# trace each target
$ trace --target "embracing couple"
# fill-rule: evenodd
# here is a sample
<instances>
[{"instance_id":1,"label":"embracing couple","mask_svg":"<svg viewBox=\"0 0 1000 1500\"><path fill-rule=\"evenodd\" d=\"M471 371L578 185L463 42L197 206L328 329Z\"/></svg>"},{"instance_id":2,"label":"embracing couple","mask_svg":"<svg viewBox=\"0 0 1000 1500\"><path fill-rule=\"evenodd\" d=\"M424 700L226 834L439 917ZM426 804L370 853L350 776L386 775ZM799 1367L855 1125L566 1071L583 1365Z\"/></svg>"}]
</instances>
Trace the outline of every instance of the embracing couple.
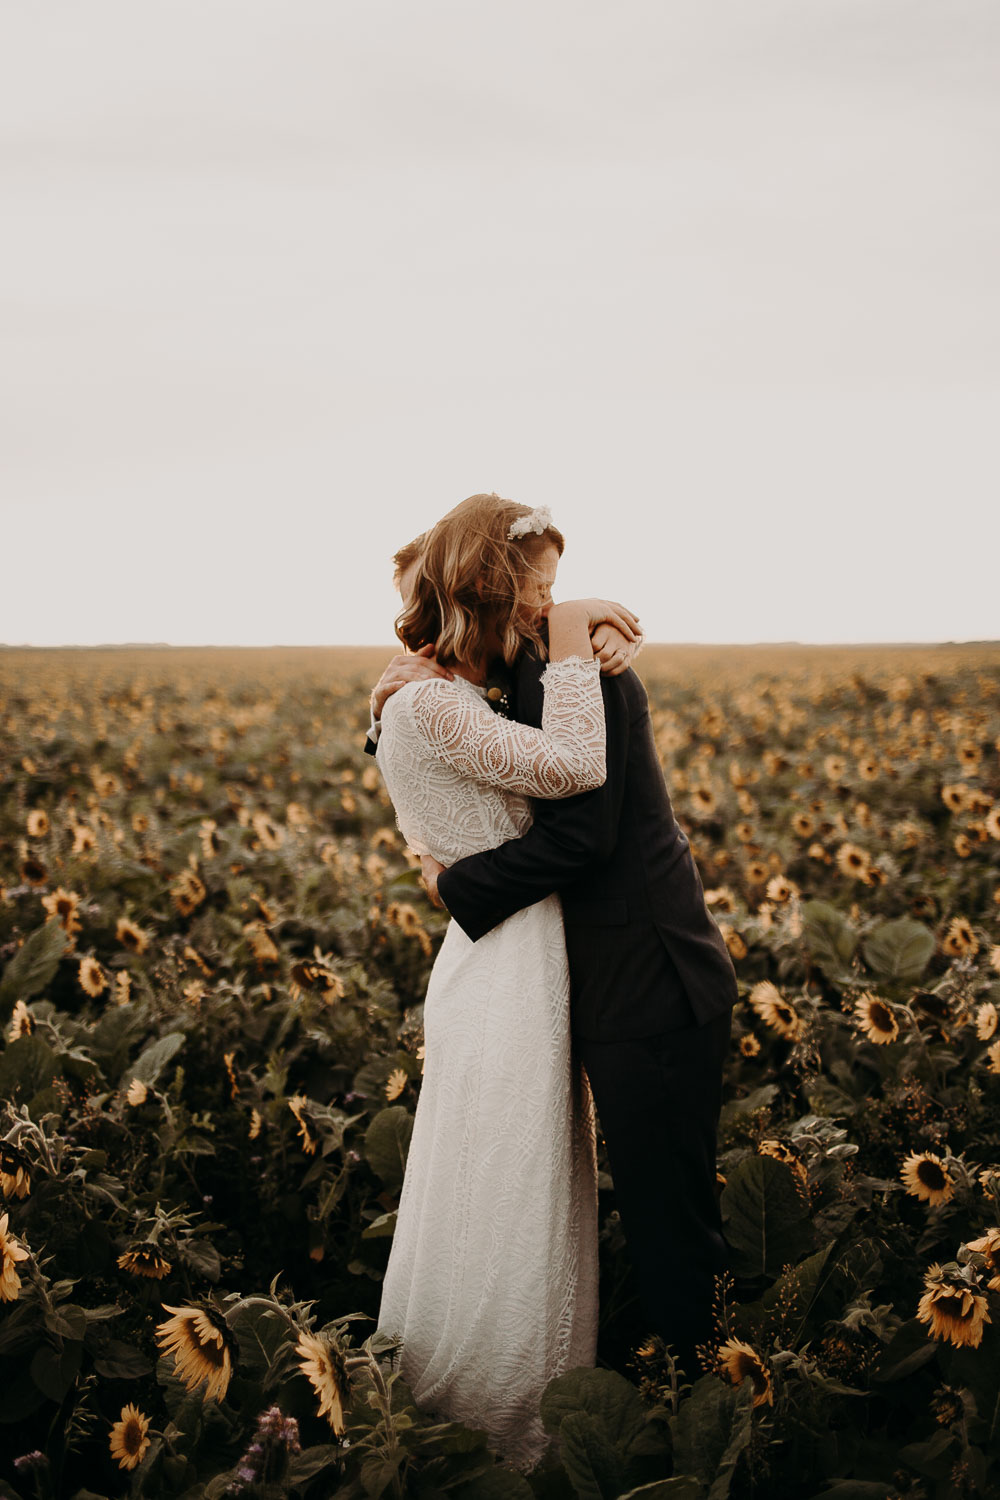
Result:
<instances>
[{"instance_id":1,"label":"embracing couple","mask_svg":"<svg viewBox=\"0 0 1000 1500\"><path fill-rule=\"evenodd\" d=\"M424 1006L424 1073L379 1314L379 1328L401 1341L401 1369L421 1409L484 1430L506 1460L527 1471L545 1454L538 1397L554 1376L595 1362L598 1313L596 1107L641 1306L641 1330L666 1340L689 1380L700 1374L698 1347L711 1340L714 1279L727 1262L716 1192L716 1131L737 980L723 938L708 909L687 839L676 823L657 754L645 692L630 663L640 637L637 617L620 605L597 599L551 602L564 541L548 513L490 495L471 496L395 557L402 606L396 632L410 653L393 659L373 693L370 737L403 835L422 859L428 893L453 916L430 975Z\"/></svg>"}]
</instances>

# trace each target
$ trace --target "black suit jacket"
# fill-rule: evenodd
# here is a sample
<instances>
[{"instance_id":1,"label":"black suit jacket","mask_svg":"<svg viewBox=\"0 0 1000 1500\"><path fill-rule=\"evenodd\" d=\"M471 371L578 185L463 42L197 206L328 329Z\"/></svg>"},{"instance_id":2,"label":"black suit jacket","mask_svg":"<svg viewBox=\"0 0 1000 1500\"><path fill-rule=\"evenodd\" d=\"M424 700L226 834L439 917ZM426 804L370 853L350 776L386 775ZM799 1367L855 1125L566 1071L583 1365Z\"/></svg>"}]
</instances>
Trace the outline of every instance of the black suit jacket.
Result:
<instances>
[{"instance_id":1,"label":"black suit jacket","mask_svg":"<svg viewBox=\"0 0 1000 1500\"><path fill-rule=\"evenodd\" d=\"M594 1042L634 1039L709 1021L727 1012L738 998L735 971L720 931L705 904L703 887L686 838L674 817L651 727L647 696L641 682L632 670L602 680L607 732L607 780L600 789L562 800L535 800L533 824L523 837L459 861L440 876L438 889L449 912L473 941L512 914L557 890L562 901L570 972L572 1031ZM543 697L540 679L545 663L525 656L514 671L515 710L518 721L540 726Z\"/></svg>"}]
</instances>

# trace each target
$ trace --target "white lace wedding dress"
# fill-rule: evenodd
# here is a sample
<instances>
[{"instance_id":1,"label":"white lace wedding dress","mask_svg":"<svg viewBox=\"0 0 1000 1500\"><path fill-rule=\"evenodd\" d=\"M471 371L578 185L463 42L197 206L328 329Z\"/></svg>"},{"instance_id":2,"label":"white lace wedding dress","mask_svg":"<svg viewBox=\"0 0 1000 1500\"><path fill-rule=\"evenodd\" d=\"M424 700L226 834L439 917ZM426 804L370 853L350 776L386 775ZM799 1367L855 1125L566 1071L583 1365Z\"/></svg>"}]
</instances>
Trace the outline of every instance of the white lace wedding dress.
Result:
<instances>
[{"instance_id":1,"label":"white lace wedding dress","mask_svg":"<svg viewBox=\"0 0 1000 1500\"><path fill-rule=\"evenodd\" d=\"M541 1391L556 1374L594 1363L598 1304L596 1159L593 1105L585 1076L570 1052L568 973L560 901L553 895L507 919L475 944L451 921L432 970L426 995L424 1072L381 1302L379 1328L402 1341L401 1370L421 1410L483 1430L504 1457L523 1471L532 1468L548 1446L537 1408ZM557 798L595 787L605 779L605 732L598 663L570 657L545 668L542 730L500 718L485 703L485 691L461 678L410 683L386 701L376 756L409 846L446 864L520 835L530 823L529 796Z\"/></svg>"}]
</instances>

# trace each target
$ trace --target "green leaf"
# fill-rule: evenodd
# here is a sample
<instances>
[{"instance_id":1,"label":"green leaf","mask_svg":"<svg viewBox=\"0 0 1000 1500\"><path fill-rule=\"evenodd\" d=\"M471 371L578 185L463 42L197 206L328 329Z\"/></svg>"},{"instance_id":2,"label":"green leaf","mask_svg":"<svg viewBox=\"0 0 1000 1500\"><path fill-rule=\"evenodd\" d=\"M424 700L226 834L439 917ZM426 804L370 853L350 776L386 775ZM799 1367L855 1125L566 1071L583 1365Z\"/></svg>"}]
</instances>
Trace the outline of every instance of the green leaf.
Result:
<instances>
[{"instance_id":1,"label":"green leaf","mask_svg":"<svg viewBox=\"0 0 1000 1500\"><path fill-rule=\"evenodd\" d=\"M623 1466L619 1455L609 1438L602 1419L583 1411L569 1413L562 1421L559 1430L560 1451L564 1467L580 1500L614 1500L621 1492L623 1481Z\"/></svg>"},{"instance_id":2,"label":"green leaf","mask_svg":"<svg viewBox=\"0 0 1000 1500\"><path fill-rule=\"evenodd\" d=\"M558 1433L567 1415L580 1411L600 1418L609 1439L625 1450L644 1428L647 1420L647 1412L635 1386L619 1373L607 1369L579 1368L567 1372L551 1381L542 1393L540 1407L543 1424L549 1433Z\"/></svg>"},{"instance_id":3,"label":"green leaf","mask_svg":"<svg viewBox=\"0 0 1000 1500\"><path fill-rule=\"evenodd\" d=\"M387 1188L394 1189L401 1186L413 1127L413 1117L404 1106L391 1106L382 1110L374 1117L365 1134L364 1141L366 1159L374 1172L379 1176Z\"/></svg>"},{"instance_id":4,"label":"green leaf","mask_svg":"<svg viewBox=\"0 0 1000 1500\"><path fill-rule=\"evenodd\" d=\"M533 1500L533 1491L525 1478L512 1470L496 1467L476 1476L470 1483L464 1485L454 1493L460 1500Z\"/></svg>"},{"instance_id":5,"label":"green leaf","mask_svg":"<svg viewBox=\"0 0 1000 1500\"><path fill-rule=\"evenodd\" d=\"M84 1309L74 1304L65 1303L46 1312L44 1320L49 1331L62 1338L73 1340L81 1340L86 1332L87 1318Z\"/></svg>"},{"instance_id":6,"label":"green leaf","mask_svg":"<svg viewBox=\"0 0 1000 1500\"><path fill-rule=\"evenodd\" d=\"M51 1084L52 1077L59 1074L60 1067L56 1054L44 1039L36 1033L20 1036L9 1044L0 1056L0 1099L31 1101Z\"/></svg>"},{"instance_id":7,"label":"green leaf","mask_svg":"<svg viewBox=\"0 0 1000 1500\"><path fill-rule=\"evenodd\" d=\"M133 1077L149 1085L154 1084L162 1070L184 1044L185 1038L183 1033L174 1031L166 1034L146 1047L135 1062L126 1066L121 1075L121 1086L126 1088Z\"/></svg>"},{"instance_id":8,"label":"green leaf","mask_svg":"<svg viewBox=\"0 0 1000 1500\"><path fill-rule=\"evenodd\" d=\"M109 1339L94 1358L94 1367L98 1374L113 1379L138 1379L150 1373L154 1367L153 1362L139 1349L121 1340Z\"/></svg>"},{"instance_id":9,"label":"green leaf","mask_svg":"<svg viewBox=\"0 0 1000 1500\"><path fill-rule=\"evenodd\" d=\"M880 1384L902 1379L934 1358L938 1347L923 1324L914 1318L902 1324L883 1352L871 1376Z\"/></svg>"},{"instance_id":10,"label":"green leaf","mask_svg":"<svg viewBox=\"0 0 1000 1500\"><path fill-rule=\"evenodd\" d=\"M202 1276L213 1283L218 1281L221 1273L221 1264L218 1252L209 1241L193 1238L180 1240L178 1247L179 1256Z\"/></svg>"},{"instance_id":11,"label":"green leaf","mask_svg":"<svg viewBox=\"0 0 1000 1500\"><path fill-rule=\"evenodd\" d=\"M0 985L0 1019L6 1020L10 1016L17 999L27 999L37 994L49 984L57 971L60 960L68 948L69 936L58 921L50 920L30 934L5 968Z\"/></svg>"},{"instance_id":12,"label":"green leaf","mask_svg":"<svg viewBox=\"0 0 1000 1500\"><path fill-rule=\"evenodd\" d=\"M914 982L922 975L934 952L935 940L933 933L923 924L908 916L879 924L865 938L863 948L865 960L875 973L882 979L904 983Z\"/></svg>"},{"instance_id":13,"label":"green leaf","mask_svg":"<svg viewBox=\"0 0 1000 1500\"><path fill-rule=\"evenodd\" d=\"M857 944L857 934L845 917L834 907L822 901L808 901L802 907L803 925L802 939L806 949L818 966L832 978L845 978L851 974L851 963Z\"/></svg>"},{"instance_id":14,"label":"green leaf","mask_svg":"<svg viewBox=\"0 0 1000 1500\"><path fill-rule=\"evenodd\" d=\"M320 1473L325 1469L337 1463L339 1458L339 1447L335 1444L330 1443L313 1446L305 1449L290 1458L287 1477L293 1483L300 1484Z\"/></svg>"},{"instance_id":15,"label":"green leaf","mask_svg":"<svg viewBox=\"0 0 1000 1500\"><path fill-rule=\"evenodd\" d=\"M733 1268L739 1275L777 1274L786 1263L796 1261L809 1244L808 1206L789 1166L770 1157L750 1156L741 1160L730 1173L721 1201L722 1214L726 1227L726 1238L733 1253Z\"/></svg>"},{"instance_id":16,"label":"green leaf","mask_svg":"<svg viewBox=\"0 0 1000 1500\"><path fill-rule=\"evenodd\" d=\"M47 1398L60 1404L78 1372L82 1361L83 1345L79 1342L68 1342L61 1351L47 1345L38 1348L30 1362L30 1374L36 1386Z\"/></svg>"},{"instance_id":17,"label":"green leaf","mask_svg":"<svg viewBox=\"0 0 1000 1500\"><path fill-rule=\"evenodd\" d=\"M675 1466L686 1475L696 1475L708 1489L708 1500L726 1500L738 1458L750 1439L752 1430L751 1415L752 1383L747 1379L737 1388L726 1385L710 1374L697 1381L688 1399L682 1402L672 1425Z\"/></svg>"},{"instance_id":18,"label":"green leaf","mask_svg":"<svg viewBox=\"0 0 1000 1500\"><path fill-rule=\"evenodd\" d=\"M746 1097L729 1100L722 1108L720 1116L720 1125L723 1129L739 1117L770 1105L779 1091L777 1084L766 1084L754 1090Z\"/></svg>"},{"instance_id":19,"label":"green leaf","mask_svg":"<svg viewBox=\"0 0 1000 1500\"><path fill-rule=\"evenodd\" d=\"M239 1344L239 1365L242 1372L250 1378L261 1379L267 1374L282 1347L292 1336L288 1315L268 1298L248 1298L235 1304L227 1315L226 1321L236 1336Z\"/></svg>"},{"instance_id":20,"label":"green leaf","mask_svg":"<svg viewBox=\"0 0 1000 1500\"><path fill-rule=\"evenodd\" d=\"M395 1231L398 1214L397 1209L380 1216L367 1226L362 1233L362 1239L392 1238Z\"/></svg>"},{"instance_id":21,"label":"green leaf","mask_svg":"<svg viewBox=\"0 0 1000 1500\"><path fill-rule=\"evenodd\" d=\"M699 1500L704 1493L704 1488L698 1480L690 1476L683 1475L653 1482L628 1491L619 1500Z\"/></svg>"},{"instance_id":22,"label":"green leaf","mask_svg":"<svg viewBox=\"0 0 1000 1500\"><path fill-rule=\"evenodd\" d=\"M816 1493L810 1500L885 1500L889 1490L888 1481L870 1481L854 1479L832 1480L832 1487Z\"/></svg>"}]
</instances>

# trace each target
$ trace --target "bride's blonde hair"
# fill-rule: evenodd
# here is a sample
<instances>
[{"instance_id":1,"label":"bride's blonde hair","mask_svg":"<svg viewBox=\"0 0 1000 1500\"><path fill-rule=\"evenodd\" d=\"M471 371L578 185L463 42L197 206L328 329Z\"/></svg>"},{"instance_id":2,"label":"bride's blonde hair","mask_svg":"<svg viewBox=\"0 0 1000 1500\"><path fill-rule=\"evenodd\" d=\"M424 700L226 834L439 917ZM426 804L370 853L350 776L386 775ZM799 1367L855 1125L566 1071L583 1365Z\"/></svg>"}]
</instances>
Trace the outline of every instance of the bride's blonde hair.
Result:
<instances>
[{"instance_id":1,"label":"bride's blonde hair","mask_svg":"<svg viewBox=\"0 0 1000 1500\"><path fill-rule=\"evenodd\" d=\"M468 497L423 535L419 569L411 596L395 623L397 637L413 651L433 642L437 659L442 665L479 662L496 639L509 665L528 644L542 650L542 641L529 610L524 607L524 592L546 548L554 546L561 557L566 542L555 526L509 538L511 524L533 514L532 508L490 493Z\"/></svg>"}]
</instances>

